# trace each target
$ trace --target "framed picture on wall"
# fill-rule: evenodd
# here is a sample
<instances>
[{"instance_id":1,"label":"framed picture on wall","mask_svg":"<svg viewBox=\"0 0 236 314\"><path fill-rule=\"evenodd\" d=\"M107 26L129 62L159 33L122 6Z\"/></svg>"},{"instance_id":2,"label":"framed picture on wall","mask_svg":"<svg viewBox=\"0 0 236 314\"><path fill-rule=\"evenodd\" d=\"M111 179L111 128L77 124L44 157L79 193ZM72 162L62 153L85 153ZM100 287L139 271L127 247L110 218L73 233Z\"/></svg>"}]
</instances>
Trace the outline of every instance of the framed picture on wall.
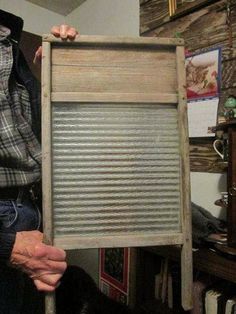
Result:
<instances>
[{"instance_id":1,"label":"framed picture on wall","mask_svg":"<svg viewBox=\"0 0 236 314\"><path fill-rule=\"evenodd\" d=\"M187 92L187 97L188 101L195 100L217 97L219 96L220 89L221 73L221 48L217 48L197 54L188 55L185 62L186 70Z\"/></svg>"},{"instance_id":2,"label":"framed picture on wall","mask_svg":"<svg viewBox=\"0 0 236 314\"><path fill-rule=\"evenodd\" d=\"M169 6L169 16L172 18L177 18L193 12L215 2L220 1L218 0L180 0L182 1L174 0L168 0Z\"/></svg>"},{"instance_id":3,"label":"framed picture on wall","mask_svg":"<svg viewBox=\"0 0 236 314\"><path fill-rule=\"evenodd\" d=\"M100 287L101 291L110 297L122 303L128 303L129 275L129 267L130 253L129 248L108 248L104 249L100 249Z\"/></svg>"}]
</instances>

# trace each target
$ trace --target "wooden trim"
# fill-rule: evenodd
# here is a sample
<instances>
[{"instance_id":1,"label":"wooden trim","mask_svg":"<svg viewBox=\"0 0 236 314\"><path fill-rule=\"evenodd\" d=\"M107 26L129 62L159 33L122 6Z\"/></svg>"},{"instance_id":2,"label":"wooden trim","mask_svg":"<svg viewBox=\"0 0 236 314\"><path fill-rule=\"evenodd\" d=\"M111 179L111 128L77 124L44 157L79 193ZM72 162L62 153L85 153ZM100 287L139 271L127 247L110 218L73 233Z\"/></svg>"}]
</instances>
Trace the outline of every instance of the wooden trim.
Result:
<instances>
[{"instance_id":1,"label":"wooden trim","mask_svg":"<svg viewBox=\"0 0 236 314\"><path fill-rule=\"evenodd\" d=\"M44 232L44 239L45 243L49 244L53 244L52 207L52 201L51 194L52 196L51 167L51 96L51 44L43 41L42 74L43 81L42 90L42 125L46 125L48 127L42 129L42 176L43 180L42 184L43 198L43 210L44 224L43 228Z\"/></svg>"},{"instance_id":2,"label":"wooden trim","mask_svg":"<svg viewBox=\"0 0 236 314\"><path fill-rule=\"evenodd\" d=\"M137 302L136 289L137 291L137 263L138 255L137 248L130 248L129 251L130 256L129 257L129 280L128 284L129 294L129 304L131 308L134 308L136 306Z\"/></svg>"},{"instance_id":3,"label":"wooden trim","mask_svg":"<svg viewBox=\"0 0 236 314\"><path fill-rule=\"evenodd\" d=\"M114 236L90 237L80 236L81 240L80 242L77 235L73 236L68 236L64 235L60 237L58 234L55 240L55 245L69 250L72 249L102 248L117 247L136 247L157 245L178 245L183 243L183 235L180 233L175 233L171 234L150 234L150 235Z\"/></svg>"},{"instance_id":4,"label":"wooden trim","mask_svg":"<svg viewBox=\"0 0 236 314\"><path fill-rule=\"evenodd\" d=\"M236 183L236 161L235 163L236 155L236 130L235 126L229 126L228 131L228 143L229 141L228 148L229 146L228 159L227 185L228 195L228 201L227 218L228 230L227 234L228 238L228 245L234 247L236 247L236 195L235 191Z\"/></svg>"},{"instance_id":5,"label":"wooden trim","mask_svg":"<svg viewBox=\"0 0 236 314\"><path fill-rule=\"evenodd\" d=\"M45 295L45 314L56 314L55 296L55 293L53 292L47 292Z\"/></svg>"},{"instance_id":6,"label":"wooden trim","mask_svg":"<svg viewBox=\"0 0 236 314\"><path fill-rule=\"evenodd\" d=\"M51 95L51 100L54 102L98 102L126 102L128 103L133 102L138 103L136 102L159 103L176 104L178 100L177 94L156 94L144 93L146 94L140 93L89 93L77 92L53 92Z\"/></svg>"},{"instance_id":7,"label":"wooden trim","mask_svg":"<svg viewBox=\"0 0 236 314\"><path fill-rule=\"evenodd\" d=\"M173 46L173 48L178 45L179 46L184 46L184 40L180 38L153 38L125 37L102 36L91 36L81 35L77 36L75 40L70 42L66 41L62 41L58 38L52 35L43 35L43 41L48 42L52 42L56 44L65 45L69 44L70 46L79 45L96 45L107 46L107 47L115 45L120 45L147 46L153 45L154 46Z\"/></svg>"},{"instance_id":8,"label":"wooden trim","mask_svg":"<svg viewBox=\"0 0 236 314\"><path fill-rule=\"evenodd\" d=\"M177 67L177 71L179 98L179 103L178 107L179 115L179 127L181 143L181 149L180 153L181 157L182 180L181 184L182 194L181 204L182 212L182 231L184 236L181 257L182 286L182 305L185 310L188 310L192 308L192 240L191 223L190 188L190 171L189 148L188 128L187 113L186 88L186 83L185 66L184 68L185 60L184 47L176 47Z\"/></svg>"},{"instance_id":9,"label":"wooden trim","mask_svg":"<svg viewBox=\"0 0 236 314\"><path fill-rule=\"evenodd\" d=\"M48 244L53 244L53 230L52 203L52 199L51 164L51 44L47 42L43 42L42 45L42 79L43 83L42 88L42 125L46 125L48 128L42 128L42 174L43 182L42 180L43 203L43 220L44 242ZM56 314L55 303L55 293L45 293L45 314Z\"/></svg>"},{"instance_id":10,"label":"wooden trim","mask_svg":"<svg viewBox=\"0 0 236 314\"><path fill-rule=\"evenodd\" d=\"M48 244L53 244L52 207L52 196L51 167L51 44L43 41L42 74L43 81L42 90L42 125L46 125L48 127L42 129L42 176L43 180L42 184L43 198L43 210L44 224L43 228L44 232L44 242Z\"/></svg>"}]
</instances>

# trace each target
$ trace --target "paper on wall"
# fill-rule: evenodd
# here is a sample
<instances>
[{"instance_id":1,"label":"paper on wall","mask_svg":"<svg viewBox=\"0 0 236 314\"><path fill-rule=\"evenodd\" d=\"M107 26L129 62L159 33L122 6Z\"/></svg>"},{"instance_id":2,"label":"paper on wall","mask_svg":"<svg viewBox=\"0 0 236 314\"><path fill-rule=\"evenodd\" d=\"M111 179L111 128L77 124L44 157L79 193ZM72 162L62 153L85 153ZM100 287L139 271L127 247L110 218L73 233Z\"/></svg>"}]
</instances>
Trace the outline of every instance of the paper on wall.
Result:
<instances>
[{"instance_id":1,"label":"paper on wall","mask_svg":"<svg viewBox=\"0 0 236 314\"><path fill-rule=\"evenodd\" d=\"M189 137L214 137L215 135L216 134L211 131L210 127L216 125L217 118L217 114L219 98L217 97L215 98L207 99L188 102L187 107L188 105L188 117L189 133Z\"/></svg>"}]
</instances>

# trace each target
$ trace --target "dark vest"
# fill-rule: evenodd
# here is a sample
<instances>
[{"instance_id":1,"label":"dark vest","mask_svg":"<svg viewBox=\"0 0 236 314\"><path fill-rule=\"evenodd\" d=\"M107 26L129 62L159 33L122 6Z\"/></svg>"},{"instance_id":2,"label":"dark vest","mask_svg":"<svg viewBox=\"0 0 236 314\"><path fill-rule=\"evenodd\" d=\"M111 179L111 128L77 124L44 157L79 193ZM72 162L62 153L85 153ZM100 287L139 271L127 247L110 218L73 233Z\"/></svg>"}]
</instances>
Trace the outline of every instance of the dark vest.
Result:
<instances>
[{"instance_id":1,"label":"dark vest","mask_svg":"<svg viewBox=\"0 0 236 314\"><path fill-rule=\"evenodd\" d=\"M19 43L23 27L23 20L19 17L7 12L0 10L0 24L10 29L11 33L10 37L13 41L13 45L14 65L13 70L19 83L23 84L26 88L29 94L31 106L32 122L32 129L37 138L41 141L41 109L40 88L40 84L33 75L22 53L19 48Z\"/></svg>"}]
</instances>

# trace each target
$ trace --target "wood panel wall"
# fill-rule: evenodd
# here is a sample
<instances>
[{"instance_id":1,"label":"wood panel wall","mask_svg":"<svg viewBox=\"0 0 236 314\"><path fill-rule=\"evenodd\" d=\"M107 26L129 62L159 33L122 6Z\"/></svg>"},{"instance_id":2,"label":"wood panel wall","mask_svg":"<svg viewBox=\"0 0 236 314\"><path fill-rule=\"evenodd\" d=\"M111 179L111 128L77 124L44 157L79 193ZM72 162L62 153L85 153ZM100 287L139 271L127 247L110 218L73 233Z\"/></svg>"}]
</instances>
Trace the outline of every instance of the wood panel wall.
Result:
<instances>
[{"instance_id":1,"label":"wood panel wall","mask_svg":"<svg viewBox=\"0 0 236 314\"><path fill-rule=\"evenodd\" d=\"M184 38L186 49L191 52L199 52L209 48L218 47L222 47L222 79L221 92L218 113L222 110L225 101L229 95L236 95L236 0L221 0L205 6L199 9L178 18L169 18L168 4L168 0L140 0L140 36L146 36L169 37L179 37ZM225 166L214 151L212 147L213 138L199 138L190 140L190 153L191 171L208 172L221 172L225 170Z\"/></svg>"}]
</instances>

